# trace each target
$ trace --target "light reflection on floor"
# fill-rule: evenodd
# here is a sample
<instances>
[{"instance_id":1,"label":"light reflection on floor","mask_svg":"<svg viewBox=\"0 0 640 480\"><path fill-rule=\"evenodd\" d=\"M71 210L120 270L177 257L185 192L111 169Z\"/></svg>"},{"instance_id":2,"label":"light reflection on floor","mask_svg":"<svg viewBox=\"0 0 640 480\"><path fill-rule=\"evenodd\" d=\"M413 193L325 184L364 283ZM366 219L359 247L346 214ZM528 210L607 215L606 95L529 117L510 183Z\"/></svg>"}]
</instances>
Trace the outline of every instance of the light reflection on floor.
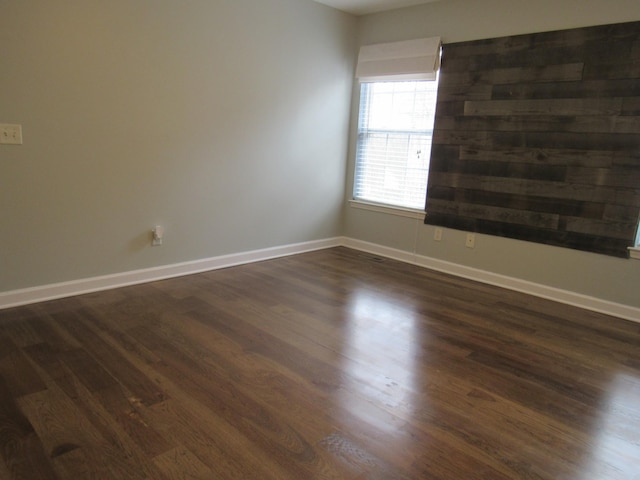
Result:
<instances>
[{"instance_id":1,"label":"light reflection on floor","mask_svg":"<svg viewBox=\"0 0 640 480\"><path fill-rule=\"evenodd\" d=\"M346 376L338 401L346 414L355 415L389 434L398 433L398 429L405 423L399 417L410 416L416 407L416 403L420 386L416 382L416 375L419 364L419 347L420 342L416 340L419 328L419 319L412 305L405 300L394 302L393 298L372 290L360 289L355 292L345 315L346 327L342 354L345 359L344 369Z\"/></svg>"},{"instance_id":2,"label":"light reflection on floor","mask_svg":"<svg viewBox=\"0 0 640 480\"><path fill-rule=\"evenodd\" d=\"M640 416L637 409L640 404L640 377L620 373L614 377L610 386L607 390L609 393L605 413L597 424L597 440L594 446L589 468L584 473L582 479L587 480L602 478L607 478L625 480L640 480Z\"/></svg>"}]
</instances>

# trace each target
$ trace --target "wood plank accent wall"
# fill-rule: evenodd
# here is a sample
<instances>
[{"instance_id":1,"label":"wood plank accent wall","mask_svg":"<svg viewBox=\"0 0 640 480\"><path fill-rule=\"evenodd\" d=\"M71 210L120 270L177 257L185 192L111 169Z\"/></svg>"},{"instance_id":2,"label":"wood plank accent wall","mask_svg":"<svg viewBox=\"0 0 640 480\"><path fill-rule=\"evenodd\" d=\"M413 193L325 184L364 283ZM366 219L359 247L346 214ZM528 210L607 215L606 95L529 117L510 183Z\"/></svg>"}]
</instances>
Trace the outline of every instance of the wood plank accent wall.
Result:
<instances>
[{"instance_id":1,"label":"wood plank accent wall","mask_svg":"<svg viewBox=\"0 0 640 480\"><path fill-rule=\"evenodd\" d=\"M428 187L425 223L463 230L508 237L623 257L633 243L640 211L640 22L635 22L449 44L444 44Z\"/></svg>"}]
</instances>

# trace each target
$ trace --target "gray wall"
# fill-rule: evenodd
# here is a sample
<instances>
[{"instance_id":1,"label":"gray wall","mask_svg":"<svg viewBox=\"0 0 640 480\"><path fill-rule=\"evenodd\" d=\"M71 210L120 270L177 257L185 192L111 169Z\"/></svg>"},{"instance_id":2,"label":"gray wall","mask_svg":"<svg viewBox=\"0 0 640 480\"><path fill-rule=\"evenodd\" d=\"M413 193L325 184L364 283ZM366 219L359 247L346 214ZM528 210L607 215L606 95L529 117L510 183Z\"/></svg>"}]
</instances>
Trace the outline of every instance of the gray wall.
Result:
<instances>
[{"instance_id":1,"label":"gray wall","mask_svg":"<svg viewBox=\"0 0 640 480\"><path fill-rule=\"evenodd\" d=\"M0 146L0 292L342 235L633 306L640 306L640 262L479 235L474 250L464 249L464 233L446 230L442 242L433 242L433 229L415 220L345 207L344 194L350 199L353 173L355 122L347 120L358 102L352 76L357 32L362 44L438 35L451 42L640 19L639 0L451 0L363 17L358 19L307 0L115 0L107 2L92 0L0 0L0 123L22 123L25 143L21 146ZM164 246L151 248L149 230L158 222L167 228Z\"/></svg>"},{"instance_id":2,"label":"gray wall","mask_svg":"<svg viewBox=\"0 0 640 480\"><path fill-rule=\"evenodd\" d=\"M434 227L422 225L420 221L381 213L366 211L347 206L345 210L345 232L346 236L425 256L553 287L631 306L640 307L640 261L622 259L486 235L477 235L475 249L469 249L464 246L464 232L445 229L442 242L433 241ZM359 27L359 45L440 35L445 43L620 22L640 20L639 0L448 0L420 6L362 17ZM351 196L356 123L352 121L347 188L347 198ZM357 95L355 93L352 108L356 108Z\"/></svg>"},{"instance_id":3,"label":"gray wall","mask_svg":"<svg viewBox=\"0 0 640 480\"><path fill-rule=\"evenodd\" d=\"M356 18L308 0L19 0L0 0L0 123L22 123L24 146L0 146L0 292L270 247L340 236L355 45ZM163 247L150 247L150 230L154 224L164 224L166 234Z\"/></svg>"}]
</instances>

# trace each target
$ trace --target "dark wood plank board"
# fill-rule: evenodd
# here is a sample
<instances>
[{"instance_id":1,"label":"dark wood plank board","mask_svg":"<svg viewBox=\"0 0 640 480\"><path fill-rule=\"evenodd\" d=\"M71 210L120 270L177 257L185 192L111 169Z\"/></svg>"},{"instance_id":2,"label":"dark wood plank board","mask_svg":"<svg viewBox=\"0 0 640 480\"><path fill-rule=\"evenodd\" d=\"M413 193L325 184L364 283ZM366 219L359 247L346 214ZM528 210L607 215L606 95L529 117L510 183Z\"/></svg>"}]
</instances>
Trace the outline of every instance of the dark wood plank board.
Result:
<instances>
[{"instance_id":1,"label":"dark wood plank board","mask_svg":"<svg viewBox=\"0 0 640 480\"><path fill-rule=\"evenodd\" d=\"M640 207L640 21L623 24L608 25L444 45L435 125L432 148L425 223L563 246L623 257L628 255L627 247L633 246ZM546 216L553 213L565 218L552 225ZM550 200L556 203L557 212L549 211ZM469 205L470 189L477 204ZM544 231L536 232L533 222Z\"/></svg>"}]
</instances>

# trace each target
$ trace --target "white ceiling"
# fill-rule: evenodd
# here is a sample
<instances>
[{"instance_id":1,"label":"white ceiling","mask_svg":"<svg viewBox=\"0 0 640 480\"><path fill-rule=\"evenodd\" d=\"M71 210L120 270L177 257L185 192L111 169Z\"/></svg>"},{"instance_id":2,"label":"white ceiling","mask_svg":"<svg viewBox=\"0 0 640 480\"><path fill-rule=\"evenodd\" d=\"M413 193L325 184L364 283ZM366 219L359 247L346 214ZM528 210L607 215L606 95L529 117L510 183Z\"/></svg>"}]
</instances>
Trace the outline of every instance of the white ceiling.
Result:
<instances>
[{"instance_id":1,"label":"white ceiling","mask_svg":"<svg viewBox=\"0 0 640 480\"><path fill-rule=\"evenodd\" d=\"M399 8L434 2L439 0L313 0L315 1L355 15L361 15Z\"/></svg>"}]
</instances>

